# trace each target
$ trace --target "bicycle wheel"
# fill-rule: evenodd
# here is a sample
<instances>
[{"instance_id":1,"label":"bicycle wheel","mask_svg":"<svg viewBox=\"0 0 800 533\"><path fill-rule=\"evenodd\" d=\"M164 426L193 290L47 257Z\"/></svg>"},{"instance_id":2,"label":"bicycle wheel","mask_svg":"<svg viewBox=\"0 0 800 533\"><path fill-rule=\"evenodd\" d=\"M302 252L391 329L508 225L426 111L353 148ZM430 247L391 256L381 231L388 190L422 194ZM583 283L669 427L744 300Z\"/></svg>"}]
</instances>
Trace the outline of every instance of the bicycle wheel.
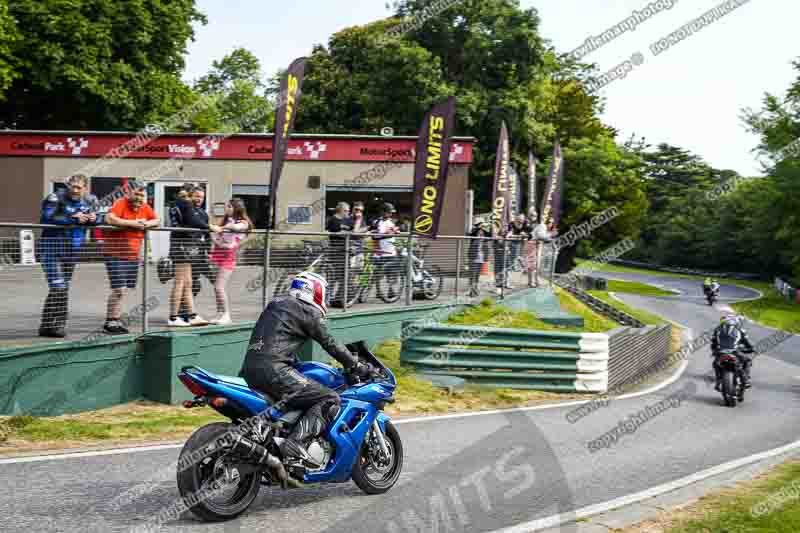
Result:
<instances>
[{"instance_id":1,"label":"bicycle wheel","mask_svg":"<svg viewBox=\"0 0 800 533\"><path fill-rule=\"evenodd\" d=\"M393 261L382 266L376 273L376 288L378 297L386 303L394 303L398 301L405 291L406 281L401 269L403 265L398 261Z\"/></svg>"}]
</instances>

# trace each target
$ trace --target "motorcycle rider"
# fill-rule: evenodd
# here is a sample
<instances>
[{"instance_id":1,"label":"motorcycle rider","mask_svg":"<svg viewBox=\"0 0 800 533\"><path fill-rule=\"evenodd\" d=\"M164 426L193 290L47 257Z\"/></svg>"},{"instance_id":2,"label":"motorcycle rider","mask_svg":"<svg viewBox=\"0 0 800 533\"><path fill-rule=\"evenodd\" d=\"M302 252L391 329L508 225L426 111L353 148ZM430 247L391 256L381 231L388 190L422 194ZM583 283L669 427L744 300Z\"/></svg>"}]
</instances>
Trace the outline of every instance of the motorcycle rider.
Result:
<instances>
[{"instance_id":1,"label":"motorcycle rider","mask_svg":"<svg viewBox=\"0 0 800 533\"><path fill-rule=\"evenodd\" d=\"M355 377L363 378L370 376L374 372L370 365L361 362L330 334L325 319L328 307L328 284L324 278L312 272L302 272L293 279L287 296L276 298L270 302L259 318L251 336L248 349L239 376L244 378L251 388L262 391L282 402L288 410L305 410L304 414L280 448L283 457L303 460L307 463L314 464L305 448L312 439L320 435L339 413L340 399L337 393L317 382L307 378L293 367L299 362L295 354L309 338L315 340L335 359L343 365L349 382Z\"/></svg>"},{"instance_id":2,"label":"motorcycle rider","mask_svg":"<svg viewBox=\"0 0 800 533\"><path fill-rule=\"evenodd\" d=\"M746 389L751 387L751 378L750 374L752 359L748 354L754 353L754 348L746 332L743 328L744 319L736 314L728 313L723 316L712 337L711 348L714 359L713 365L716 378L715 390L721 391L722 377L722 370L719 366L720 351L733 351L739 360L743 370L743 384ZM740 350L741 346L745 350Z\"/></svg>"},{"instance_id":3,"label":"motorcycle rider","mask_svg":"<svg viewBox=\"0 0 800 533\"><path fill-rule=\"evenodd\" d=\"M86 227L44 228L41 237L41 263L47 279L49 290L43 308L38 336L62 338L66 336L65 328L68 316L68 292L75 267L79 261L81 248L86 238ZM89 193L89 178L81 173L67 178L68 191L59 191L50 194L42 201L40 223L67 226L89 226L102 224L104 215L98 212L98 199Z\"/></svg>"}]
</instances>

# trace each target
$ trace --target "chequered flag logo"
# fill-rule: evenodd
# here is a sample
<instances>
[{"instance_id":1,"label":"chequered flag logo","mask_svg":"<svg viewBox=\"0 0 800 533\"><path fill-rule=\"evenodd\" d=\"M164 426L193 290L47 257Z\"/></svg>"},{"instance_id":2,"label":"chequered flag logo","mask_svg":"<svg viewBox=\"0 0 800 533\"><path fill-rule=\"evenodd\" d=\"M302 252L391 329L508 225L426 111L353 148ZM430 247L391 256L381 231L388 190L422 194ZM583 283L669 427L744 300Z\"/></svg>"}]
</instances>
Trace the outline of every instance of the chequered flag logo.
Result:
<instances>
[{"instance_id":1,"label":"chequered flag logo","mask_svg":"<svg viewBox=\"0 0 800 533\"><path fill-rule=\"evenodd\" d=\"M464 154L464 146L458 143L454 143L451 148L451 151L449 157L449 161L453 161L457 159L459 155Z\"/></svg>"},{"instance_id":2,"label":"chequered flag logo","mask_svg":"<svg viewBox=\"0 0 800 533\"><path fill-rule=\"evenodd\" d=\"M80 155L83 149L89 147L89 141L82 137L75 139L71 138L67 138L67 143L71 150L72 155Z\"/></svg>"},{"instance_id":3,"label":"chequered flag logo","mask_svg":"<svg viewBox=\"0 0 800 533\"><path fill-rule=\"evenodd\" d=\"M311 142L304 142L305 150L308 152L311 159L319 159L320 154L327 151L327 144L325 144L321 141Z\"/></svg>"},{"instance_id":4,"label":"chequered flag logo","mask_svg":"<svg viewBox=\"0 0 800 533\"><path fill-rule=\"evenodd\" d=\"M197 143L204 157L209 157L213 156L214 151L218 150L220 146L220 140L216 139L209 139L205 138L197 141Z\"/></svg>"}]
</instances>

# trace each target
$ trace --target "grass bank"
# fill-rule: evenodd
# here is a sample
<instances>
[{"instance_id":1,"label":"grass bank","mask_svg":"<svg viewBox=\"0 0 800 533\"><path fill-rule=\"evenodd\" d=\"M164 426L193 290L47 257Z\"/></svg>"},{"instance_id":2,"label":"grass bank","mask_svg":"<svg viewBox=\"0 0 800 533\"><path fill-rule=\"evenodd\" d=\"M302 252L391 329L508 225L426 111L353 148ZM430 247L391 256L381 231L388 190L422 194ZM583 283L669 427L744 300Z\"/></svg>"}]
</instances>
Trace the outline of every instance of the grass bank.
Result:
<instances>
[{"instance_id":1,"label":"grass bank","mask_svg":"<svg viewBox=\"0 0 800 533\"><path fill-rule=\"evenodd\" d=\"M742 482L731 488L707 495L691 505L665 513L657 518L623 529L623 533L701 533L718 532L741 533L795 533L800 531L800 460L792 460L753 480Z\"/></svg>"}]
</instances>

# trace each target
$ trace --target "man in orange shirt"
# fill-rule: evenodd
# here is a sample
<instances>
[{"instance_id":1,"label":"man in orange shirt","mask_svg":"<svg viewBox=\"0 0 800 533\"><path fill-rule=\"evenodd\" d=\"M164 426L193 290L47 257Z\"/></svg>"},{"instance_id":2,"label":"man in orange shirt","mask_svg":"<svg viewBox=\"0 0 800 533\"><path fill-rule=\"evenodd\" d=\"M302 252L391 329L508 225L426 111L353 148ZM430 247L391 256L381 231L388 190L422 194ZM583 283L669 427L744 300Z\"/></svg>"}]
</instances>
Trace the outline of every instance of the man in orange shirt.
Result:
<instances>
[{"instance_id":1,"label":"man in orange shirt","mask_svg":"<svg viewBox=\"0 0 800 533\"><path fill-rule=\"evenodd\" d=\"M144 229L158 226L160 222L156 214L146 201L146 193L142 184L134 181L127 196L114 202L105 219L107 223L121 229L104 231L104 241L103 252L106 257L106 266L110 282L111 290L108 300L106 321L103 329L110 334L122 334L130 332L121 321L121 303L129 288L135 289L137 283L140 251L144 236Z\"/></svg>"}]
</instances>

